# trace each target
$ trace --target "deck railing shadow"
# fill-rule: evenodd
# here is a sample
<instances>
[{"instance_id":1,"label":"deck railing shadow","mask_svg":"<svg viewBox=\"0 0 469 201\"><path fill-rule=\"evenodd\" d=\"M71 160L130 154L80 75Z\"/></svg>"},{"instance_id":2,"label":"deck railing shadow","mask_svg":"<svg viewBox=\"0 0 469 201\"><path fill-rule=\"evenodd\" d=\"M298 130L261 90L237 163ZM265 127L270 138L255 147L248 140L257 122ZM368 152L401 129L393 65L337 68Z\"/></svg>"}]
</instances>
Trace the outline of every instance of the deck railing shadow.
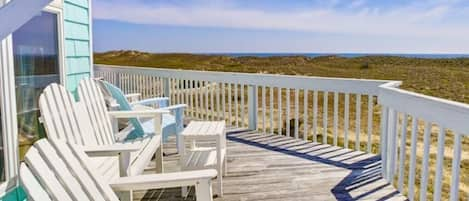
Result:
<instances>
[{"instance_id":1,"label":"deck railing shadow","mask_svg":"<svg viewBox=\"0 0 469 201\"><path fill-rule=\"evenodd\" d=\"M276 145L272 145L269 141L262 140L273 136L271 135L265 135L265 138L259 137L255 138L245 137L249 135L237 130L236 132L230 132L226 135L228 140L253 146L260 148L265 149L316 162L341 168L352 171L332 188L331 191L337 200L357 200L362 199L375 193L381 189L391 185L391 184L384 182L384 184L364 192L358 195L352 196L351 191L359 189L365 186L370 185L378 181L383 179L381 172L381 160L380 156L370 156L363 160L359 160L352 163L345 163L345 161L366 155L366 153L362 153L338 160L333 160L330 158L335 158L352 153L353 151L342 152L331 157L320 157L343 149L339 148L315 155L314 152L330 148L332 146L326 146L311 150L307 152L302 152L301 150L314 148L322 144L310 143L302 143L303 146L294 146L296 145L289 146L285 143L280 147ZM384 200L400 193L396 190L377 198L377 200ZM293 144L297 143L302 141L295 140L290 142ZM312 146L302 147L309 144ZM378 195L373 195L375 199Z\"/></svg>"}]
</instances>

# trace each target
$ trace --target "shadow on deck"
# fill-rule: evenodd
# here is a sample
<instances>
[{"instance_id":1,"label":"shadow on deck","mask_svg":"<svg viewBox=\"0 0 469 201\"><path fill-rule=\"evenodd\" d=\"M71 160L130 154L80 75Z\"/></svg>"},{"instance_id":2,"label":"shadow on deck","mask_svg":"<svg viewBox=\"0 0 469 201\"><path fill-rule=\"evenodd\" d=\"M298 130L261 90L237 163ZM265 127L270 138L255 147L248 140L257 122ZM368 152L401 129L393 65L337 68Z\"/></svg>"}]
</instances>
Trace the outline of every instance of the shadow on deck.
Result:
<instances>
[{"instance_id":1,"label":"shadow on deck","mask_svg":"<svg viewBox=\"0 0 469 201\"><path fill-rule=\"evenodd\" d=\"M322 144L306 142L283 136L264 134L258 132L242 130L235 130L227 133L228 143L228 174L224 179L224 197L215 199L216 201L220 200L300 200L405 200L407 199L381 177L381 164L379 156ZM134 192L135 200L194 200L193 189L190 196L186 199L180 198L180 188ZM174 154L175 148L174 143L168 143L165 147L166 156L165 161L165 172L171 172L180 170L177 165L178 155ZM214 181L214 189L217 187Z\"/></svg>"}]
</instances>

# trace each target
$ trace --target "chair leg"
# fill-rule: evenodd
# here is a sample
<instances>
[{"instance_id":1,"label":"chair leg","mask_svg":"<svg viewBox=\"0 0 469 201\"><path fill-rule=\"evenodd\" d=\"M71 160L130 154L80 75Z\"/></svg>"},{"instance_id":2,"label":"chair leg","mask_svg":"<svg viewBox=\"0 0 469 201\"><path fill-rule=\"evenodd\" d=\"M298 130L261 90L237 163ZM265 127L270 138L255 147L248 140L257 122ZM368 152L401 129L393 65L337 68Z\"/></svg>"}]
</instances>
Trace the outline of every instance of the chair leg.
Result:
<instances>
[{"instance_id":1,"label":"chair leg","mask_svg":"<svg viewBox=\"0 0 469 201\"><path fill-rule=\"evenodd\" d=\"M181 196L182 198L186 198L188 195L188 191L189 193L188 188L187 186L183 186L182 188L181 186Z\"/></svg>"},{"instance_id":2,"label":"chair leg","mask_svg":"<svg viewBox=\"0 0 469 201\"><path fill-rule=\"evenodd\" d=\"M219 197L223 197L223 180L222 182L223 175L222 177L223 172L218 172L217 178L218 186L218 195Z\"/></svg>"},{"instance_id":3,"label":"chair leg","mask_svg":"<svg viewBox=\"0 0 469 201\"><path fill-rule=\"evenodd\" d=\"M212 193L211 180L209 179L201 181L200 181L196 183L195 187L196 193L196 200L199 201L213 201Z\"/></svg>"},{"instance_id":4,"label":"chair leg","mask_svg":"<svg viewBox=\"0 0 469 201\"><path fill-rule=\"evenodd\" d=\"M133 191L128 191L124 192L118 192L116 193L120 201L133 201Z\"/></svg>"},{"instance_id":5,"label":"chair leg","mask_svg":"<svg viewBox=\"0 0 469 201\"><path fill-rule=\"evenodd\" d=\"M180 147L185 145L184 144L182 141L182 136L181 138L179 134L181 133L176 133L176 143L177 153L181 153L182 148Z\"/></svg>"},{"instance_id":6,"label":"chair leg","mask_svg":"<svg viewBox=\"0 0 469 201\"><path fill-rule=\"evenodd\" d=\"M163 145L161 144L159 148L156 150L155 155L155 168L157 173L162 173L164 172L163 163L163 154L162 147Z\"/></svg>"},{"instance_id":7,"label":"chair leg","mask_svg":"<svg viewBox=\"0 0 469 201\"><path fill-rule=\"evenodd\" d=\"M227 164L228 166L227 161L227 159L225 155L224 161L223 164L224 162L223 176L226 176L227 174L228 169Z\"/></svg>"}]
</instances>

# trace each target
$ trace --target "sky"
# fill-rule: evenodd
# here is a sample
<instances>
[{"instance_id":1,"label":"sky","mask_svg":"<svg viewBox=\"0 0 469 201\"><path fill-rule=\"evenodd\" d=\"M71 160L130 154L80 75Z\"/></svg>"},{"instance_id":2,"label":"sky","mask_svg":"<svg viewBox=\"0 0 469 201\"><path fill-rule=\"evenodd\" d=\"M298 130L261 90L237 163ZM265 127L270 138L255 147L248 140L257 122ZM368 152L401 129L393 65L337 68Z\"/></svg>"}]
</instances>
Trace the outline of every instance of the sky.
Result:
<instances>
[{"instance_id":1,"label":"sky","mask_svg":"<svg viewBox=\"0 0 469 201\"><path fill-rule=\"evenodd\" d=\"M456 53L469 54L469 0L184 0L93 0L93 27L94 51L99 52L111 50L137 50L151 52L228 53L265 52L292 53L447 53Z\"/></svg>"}]
</instances>

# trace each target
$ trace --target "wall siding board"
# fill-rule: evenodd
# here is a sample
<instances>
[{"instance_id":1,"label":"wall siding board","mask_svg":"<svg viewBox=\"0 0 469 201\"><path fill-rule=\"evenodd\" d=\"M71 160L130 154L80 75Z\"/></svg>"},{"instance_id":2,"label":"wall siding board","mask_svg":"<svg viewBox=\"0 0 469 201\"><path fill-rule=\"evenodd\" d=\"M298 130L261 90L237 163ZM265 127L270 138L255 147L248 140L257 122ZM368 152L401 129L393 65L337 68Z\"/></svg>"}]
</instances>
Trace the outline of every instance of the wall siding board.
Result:
<instances>
[{"instance_id":1,"label":"wall siding board","mask_svg":"<svg viewBox=\"0 0 469 201\"><path fill-rule=\"evenodd\" d=\"M88 0L64 0L65 3L71 4L83 7L84 8L88 8Z\"/></svg>"},{"instance_id":2,"label":"wall siding board","mask_svg":"<svg viewBox=\"0 0 469 201\"><path fill-rule=\"evenodd\" d=\"M90 16L89 5L88 0L64 0L64 23L65 45L65 63L66 85L67 89L74 93L75 93L79 82L81 79L90 77L90 74L92 65L90 47L90 42L91 34L89 22Z\"/></svg>"}]
</instances>

